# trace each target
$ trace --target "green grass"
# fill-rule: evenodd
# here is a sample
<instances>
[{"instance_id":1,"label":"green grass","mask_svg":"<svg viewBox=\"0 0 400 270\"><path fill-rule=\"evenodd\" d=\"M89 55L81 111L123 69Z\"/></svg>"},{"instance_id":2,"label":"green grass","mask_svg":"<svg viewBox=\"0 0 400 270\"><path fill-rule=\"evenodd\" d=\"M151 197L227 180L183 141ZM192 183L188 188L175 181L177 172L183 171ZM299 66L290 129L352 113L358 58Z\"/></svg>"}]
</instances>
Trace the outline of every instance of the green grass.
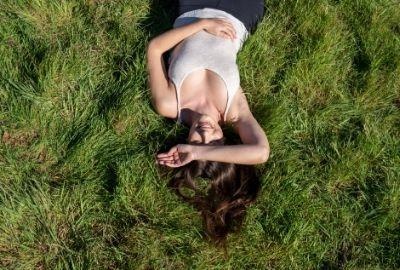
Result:
<instances>
[{"instance_id":1,"label":"green grass","mask_svg":"<svg viewBox=\"0 0 400 270\"><path fill-rule=\"evenodd\" d=\"M394 0L381 1L370 0L266 1L267 13L257 31L245 44L238 58L242 84L253 112L267 133L271 147L271 156L266 164L258 167L262 175L262 192L256 203L249 208L242 232L228 237L228 257L202 239L201 219L194 209L180 201L166 186L167 180L154 163L154 154L177 136L182 136L185 129L157 115L151 107L146 71L145 50L148 39L172 27L173 12L165 1L126 0L46 1L1 0L0 8L0 268L7 269L400 269L400 3Z\"/></svg>"}]
</instances>

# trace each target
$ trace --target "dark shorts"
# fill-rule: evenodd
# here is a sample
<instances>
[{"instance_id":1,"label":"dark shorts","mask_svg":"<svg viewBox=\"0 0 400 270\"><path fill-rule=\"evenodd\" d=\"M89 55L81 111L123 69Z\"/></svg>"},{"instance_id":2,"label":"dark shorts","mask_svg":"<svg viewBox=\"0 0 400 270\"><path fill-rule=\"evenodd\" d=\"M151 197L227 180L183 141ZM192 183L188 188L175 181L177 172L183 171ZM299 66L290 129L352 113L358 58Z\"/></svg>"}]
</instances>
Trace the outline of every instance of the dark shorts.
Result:
<instances>
[{"instance_id":1,"label":"dark shorts","mask_svg":"<svg viewBox=\"0 0 400 270\"><path fill-rule=\"evenodd\" d=\"M253 33L255 30L257 25L264 15L265 11L264 0L179 0L179 7L178 11L179 15L192 10L206 8L213 8L217 9L222 10L232 15L241 21L245 26L249 33Z\"/></svg>"}]
</instances>

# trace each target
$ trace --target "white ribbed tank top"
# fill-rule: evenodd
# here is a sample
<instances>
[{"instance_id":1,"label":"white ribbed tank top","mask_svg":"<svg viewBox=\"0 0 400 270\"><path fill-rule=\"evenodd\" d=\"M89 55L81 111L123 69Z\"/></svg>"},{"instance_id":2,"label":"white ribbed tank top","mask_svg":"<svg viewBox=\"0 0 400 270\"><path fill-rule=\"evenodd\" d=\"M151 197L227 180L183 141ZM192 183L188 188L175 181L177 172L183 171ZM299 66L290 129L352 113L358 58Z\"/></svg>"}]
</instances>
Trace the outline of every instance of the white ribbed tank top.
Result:
<instances>
[{"instance_id":1,"label":"white ribbed tank top","mask_svg":"<svg viewBox=\"0 0 400 270\"><path fill-rule=\"evenodd\" d=\"M193 22L199 18L226 18L231 22L236 31L237 38L233 41L213 35L202 30L186 38L175 47L170 55L168 75L174 84L177 92L177 101L178 121L181 122L180 115L181 106L180 105L180 88L185 78L192 72L197 70L206 69L211 70L221 77L225 84L228 98L224 115L224 121L226 120L226 116L232 101L234 95L240 86L240 78L238 68L236 61L237 53L240 49L248 36L248 32L242 22L232 15L224 11L211 8L203 8L184 13L175 20L173 27L176 28Z\"/></svg>"}]
</instances>

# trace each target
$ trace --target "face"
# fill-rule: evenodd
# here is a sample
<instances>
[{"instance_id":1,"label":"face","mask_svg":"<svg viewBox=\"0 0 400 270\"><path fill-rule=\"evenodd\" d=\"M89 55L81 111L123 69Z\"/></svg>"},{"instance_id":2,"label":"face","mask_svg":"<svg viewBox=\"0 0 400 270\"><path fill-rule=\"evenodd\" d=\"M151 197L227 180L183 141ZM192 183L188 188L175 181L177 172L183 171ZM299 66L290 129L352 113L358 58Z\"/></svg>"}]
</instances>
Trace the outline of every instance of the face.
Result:
<instances>
[{"instance_id":1,"label":"face","mask_svg":"<svg viewBox=\"0 0 400 270\"><path fill-rule=\"evenodd\" d=\"M207 144L215 140L220 140L223 136L223 132L220 126L215 120L205 114L200 117L195 121L194 121L190 129L188 137L188 142L198 144Z\"/></svg>"}]
</instances>

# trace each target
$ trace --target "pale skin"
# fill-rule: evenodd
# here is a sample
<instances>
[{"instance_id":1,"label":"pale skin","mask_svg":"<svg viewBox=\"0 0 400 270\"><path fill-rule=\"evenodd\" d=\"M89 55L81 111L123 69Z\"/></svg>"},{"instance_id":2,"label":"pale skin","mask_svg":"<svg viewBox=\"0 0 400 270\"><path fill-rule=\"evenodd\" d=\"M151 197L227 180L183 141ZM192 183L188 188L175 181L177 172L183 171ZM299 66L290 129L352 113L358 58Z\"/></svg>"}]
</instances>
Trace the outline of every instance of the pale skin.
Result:
<instances>
[{"instance_id":1,"label":"pale skin","mask_svg":"<svg viewBox=\"0 0 400 270\"><path fill-rule=\"evenodd\" d=\"M204 69L190 73L185 79L180 88L181 112L181 120L190 127L188 139L188 144L179 144L173 147L167 152L158 154L156 159L158 164L171 167L179 167L185 165L194 160L205 160L241 164L260 164L268 160L270 150L268 141L265 133L250 111L247 100L241 88L235 93L225 121L222 117L226 107L227 94L224 83L220 77L212 71ZM177 101L175 85L169 80L162 55L179 44L184 39L200 31L204 31L230 42L236 38L236 32L229 20L212 18L204 18L187 25L172 29L152 39L147 47L147 62L152 102L155 109L161 116L177 119ZM223 134L220 125L230 121L241 140L243 144L235 145L206 145L212 141L222 138Z\"/></svg>"}]
</instances>

